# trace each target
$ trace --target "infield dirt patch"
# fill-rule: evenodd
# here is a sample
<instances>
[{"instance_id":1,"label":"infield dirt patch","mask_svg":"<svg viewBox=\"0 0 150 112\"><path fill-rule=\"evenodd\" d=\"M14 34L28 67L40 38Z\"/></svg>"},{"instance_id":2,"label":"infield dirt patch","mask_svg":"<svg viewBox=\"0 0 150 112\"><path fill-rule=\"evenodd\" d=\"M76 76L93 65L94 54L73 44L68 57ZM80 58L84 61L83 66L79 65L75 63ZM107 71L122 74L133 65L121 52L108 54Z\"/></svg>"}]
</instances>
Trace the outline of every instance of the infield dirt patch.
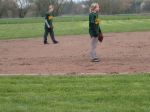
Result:
<instances>
[{"instance_id":1,"label":"infield dirt patch","mask_svg":"<svg viewBox=\"0 0 150 112\"><path fill-rule=\"evenodd\" d=\"M25 39L9 40L0 40L0 74L53 74L62 73L66 74L79 73L122 73L126 72L129 73L133 73L150 72L150 32L130 32L128 33L108 33L104 34L105 38L102 44L99 43L97 49L97 55L100 57L101 61L97 63L91 62L89 57L90 43L90 38L88 35L72 36L65 36L58 38L59 44L52 44L50 38L48 38L49 44L45 46L42 42L42 38Z\"/></svg>"}]
</instances>

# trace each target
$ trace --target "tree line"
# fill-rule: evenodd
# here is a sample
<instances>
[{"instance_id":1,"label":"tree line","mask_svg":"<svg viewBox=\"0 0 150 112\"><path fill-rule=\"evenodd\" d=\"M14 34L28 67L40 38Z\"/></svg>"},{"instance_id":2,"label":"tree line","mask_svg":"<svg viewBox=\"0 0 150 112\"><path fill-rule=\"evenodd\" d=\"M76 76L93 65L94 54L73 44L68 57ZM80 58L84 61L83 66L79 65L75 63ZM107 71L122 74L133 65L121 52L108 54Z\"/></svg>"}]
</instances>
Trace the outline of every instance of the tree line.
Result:
<instances>
[{"instance_id":1,"label":"tree line","mask_svg":"<svg viewBox=\"0 0 150 112\"><path fill-rule=\"evenodd\" d=\"M140 13L149 13L150 11L150 0L84 0L79 2L75 2L72 0L0 0L0 18L13 18L36 17L42 17L44 16L46 11L49 4L53 4L55 6L54 15L56 16L67 15L71 15L88 14L90 5L93 2L97 2L100 4L101 8L101 13L104 14L110 15L115 14L121 14Z\"/></svg>"}]
</instances>

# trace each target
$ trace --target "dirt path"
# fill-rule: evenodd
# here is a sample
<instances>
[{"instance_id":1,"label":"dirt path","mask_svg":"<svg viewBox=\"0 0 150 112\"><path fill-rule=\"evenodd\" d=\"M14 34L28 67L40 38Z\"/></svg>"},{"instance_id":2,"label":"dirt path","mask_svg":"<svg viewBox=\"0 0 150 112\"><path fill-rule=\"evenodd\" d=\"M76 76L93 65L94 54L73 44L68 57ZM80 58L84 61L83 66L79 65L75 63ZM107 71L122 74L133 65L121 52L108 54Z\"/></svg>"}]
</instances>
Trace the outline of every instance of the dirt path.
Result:
<instances>
[{"instance_id":1,"label":"dirt path","mask_svg":"<svg viewBox=\"0 0 150 112\"><path fill-rule=\"evenodd\" d=\"M97 55L101 58L101 62L97 63L90 62L89 55L88 57L89 52L90 44L89 46L90 39L88 35L76 36L69 36L58 38L60 42L59 44L55 45L51 43L47 45L43 45L42 41L43 40L39 38L18 40L9 40L5 41L1 40L0 43L0 74L41 74L70 73L122 73L126 72L129 73L150 72L150 32L134 32L130 33L109 33L105 34L105 38L103 43L98 45L97 50ZM49 42L51 42L50 39L49 37Z\"/></svg>"}]
</instances>

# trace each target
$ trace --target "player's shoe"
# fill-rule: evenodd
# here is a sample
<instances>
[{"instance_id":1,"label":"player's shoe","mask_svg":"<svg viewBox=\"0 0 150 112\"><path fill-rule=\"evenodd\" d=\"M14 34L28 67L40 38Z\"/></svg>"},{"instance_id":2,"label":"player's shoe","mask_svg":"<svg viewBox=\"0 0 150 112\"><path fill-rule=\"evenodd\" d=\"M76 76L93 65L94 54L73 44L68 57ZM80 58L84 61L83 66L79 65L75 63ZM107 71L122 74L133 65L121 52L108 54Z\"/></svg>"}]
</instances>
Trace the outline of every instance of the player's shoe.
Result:
<instances>
[{"instance_id":1,"label":"player's shoe","mask_svg":"<svg viewBox=\"0 0 150 112\"><path fill-rule=\"evenodd\" d=\"M56 44L60 43L57 41L52 42L55 44Z\"/></svg>"},{"instance_id":2,"label":"player's shoe","mask_svg":"<svg viewBox=\"0 0 150 112\"><path fill-rule=\"evenodd\" d=\"M48 44L48 42L46 41L44 41L44 44Z\"/></svg>"},{"instance_id":3,"label":"player's shoe","mask_svg":"<svg viewBox=\"0 0 150 112\"><path fill-rule=\"evenodd\" d=\"M98 62L101 61L97 58L95 58L90 61L94 62Z\"/></svg>"}]
</instances>

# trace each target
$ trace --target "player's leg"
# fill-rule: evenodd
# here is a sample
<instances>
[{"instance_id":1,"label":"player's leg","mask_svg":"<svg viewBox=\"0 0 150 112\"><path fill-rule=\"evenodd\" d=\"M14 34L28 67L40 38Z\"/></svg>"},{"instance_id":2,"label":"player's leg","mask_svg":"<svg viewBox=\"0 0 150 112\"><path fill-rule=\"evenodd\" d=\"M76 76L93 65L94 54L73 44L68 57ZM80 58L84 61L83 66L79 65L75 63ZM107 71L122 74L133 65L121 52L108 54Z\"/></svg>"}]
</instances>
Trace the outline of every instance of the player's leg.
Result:
<instances>
[{"instance_id":1,"label":"player's leg","mask_svg":"<svg viewBox=\"0 0 150 112\"><path fill-rule=\"evenodd\" d=\"M96 53L96 49L98 41L98 38L96 37L92 37L91 40L91 47L90 56L92 60L92 61L96 61L96 62L100 60L98 59Z\"/></svg>"},{"instance_id":2,"label":"player's leg","mask_svg":"<svg viewBox=\"0 0 150 112\"><path fill-rule=\"evenodd\" d=\"M44 44L47 44L48 43L47 40L48 35L48 31L49 30L45 29L44 36Z\"/></svg>"},{"instance_id":3,"label":"player's leg","mask_svg":"<svg viewBox=\"0 0 150 112\"><path fill-rule=\"evenodd\" d=\"M56 40L54 34L54 33L53 29L50 29L50 36L54 44L57 44L59 42L57 41Z\"/></svg>"}]
</instances>

